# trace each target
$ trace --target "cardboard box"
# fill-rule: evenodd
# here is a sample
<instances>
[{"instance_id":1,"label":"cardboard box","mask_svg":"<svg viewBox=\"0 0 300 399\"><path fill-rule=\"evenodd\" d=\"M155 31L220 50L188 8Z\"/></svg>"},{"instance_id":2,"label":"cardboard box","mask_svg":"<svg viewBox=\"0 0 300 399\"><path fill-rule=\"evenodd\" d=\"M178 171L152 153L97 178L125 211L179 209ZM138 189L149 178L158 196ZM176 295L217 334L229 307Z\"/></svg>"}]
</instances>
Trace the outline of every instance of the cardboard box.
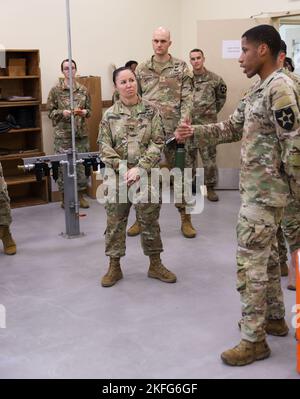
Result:
<instances>
[{"instance_id":1,"label":"cardboard box","mask_svg":"<svg viewBox=\"0 0 300 399\"><path fill-rule=\"evenodd\" d=\"M87 120L87 124L89 137L89 141L90 151L95 152L99 150L99 145L98 147L97 141L99 130L99 125L102 118L102 108L101 85L101 78L97 76L79 76L75 78L78 82L86 87L90 95L91 99L91 116Z\"/></svg>"},{"instance_id":2,"label":"cardboard box","mask_svg":"<svg viewBox=\"0 0 300 399\"><path fill-rule=\"evenodd\" d=\"M8 75L11 76L25 76L26 74L26 59L24 58L10 58L8 61Z\"/></svg>"}]
</instances>

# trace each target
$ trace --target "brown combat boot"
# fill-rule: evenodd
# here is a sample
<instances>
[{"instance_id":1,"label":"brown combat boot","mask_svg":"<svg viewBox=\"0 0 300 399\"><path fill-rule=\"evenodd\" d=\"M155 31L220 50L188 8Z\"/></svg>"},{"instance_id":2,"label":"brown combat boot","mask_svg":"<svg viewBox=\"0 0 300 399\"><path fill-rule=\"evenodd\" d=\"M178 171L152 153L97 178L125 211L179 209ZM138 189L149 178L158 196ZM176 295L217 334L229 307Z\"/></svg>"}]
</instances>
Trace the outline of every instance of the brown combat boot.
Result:
<instances>
[{"instance_id":1,"label":"brown combat boot","mask_svg":"<svg viewBox=\"0 0 300 399\"><path fill-rule=\"evenodd\" d=\"M150 266L148 272L148 277L158 279L164 282L169 283L175 283L177 279L176 275L167 269L161 262L160 256L159 254L157 255L151 255L150 258Z\"/></svg>"},{"instance_id":2,"label":"brown combat boot","mask_svg":"<svg viewBox=\"0 0 300 399\"><path fill-rule=\"evenodd\" d=\"M289 331L289 329L286 323L284 318L276 320L270 320L272 319L267 320L265 330L267 334L275 336L279 336L282 337L287 335Z\"/></svg>"},{"instance_id":3,"label":"brown combat boot","mask_svg":"<svg viewBox=\"0 0 300 399\"><path fill-rule=\"evenodd\" d=\"M195 237L197 233L192 224L191 219L191 215L185 213L185 210L181 210L180 212L181 220L181 230L185 238L193 238Z\"/></svg>"},{"instance_id":4,"label":"brown combat boot","mask_svg":"<svg viewBox=\"0 0 300 399\"><path fill-rule=\"evenodd\" d=\"M214 190L214 187L212 186L207 186L207 199L210 201L215 202L219 201L219 197L218 196Z\"/></svg>"},{"instance_id":5,"label":"brown combat boot","mask_svg":"<svg viewBox=\"0 0 300 399\"><path fill-rule=\"evenodd\" d=\"M86 209L90 207L90 206L87 200L84 198L83 193L81 190L79 193L78 191L78 196L80 208L82 208Z\"/></svg>"},{"instance_id":6,"label":"brown combat boot","mask_svg":"<svg viewBox=\"0 0 300 399\"><path fill-rule=\"evenodd\" d=\"M0 239L2 240L3 244L4 253L7 255L15 255L17 251L16 244L11 234L8 226L0 226Z\"/></svg>"},{"instance_id":7,"label":"brown combat boot","mask_svg":"<svg viewBox=\"0 0 300 399\"><path fill-rule=\"evenodd\" d=\"M252 363L257 360L262 360L270 356L271 352L266 340L259 342L250 342L246 340L242 340L238 345L231 349L226 351L221 354L221 358L225 364L232 366L243 366Z\"/></svg>"},{"instance_id":8,"label":"brown combat boot","mask_svg":"<svg viewBox=\"0 0 300 399\"><path fill-rule=\"evenodd\" d=\"M127 235L133 237L131 236L136 236L140 234L141 232L141 227L137 220L136 220L132 226L128 229L127 234Z\"/></svg>"},{"instance_id":9,"label":"brown combat boot","mask_svg":"<svg viewBox=\"0 0 300 399\"><path fill-rule=\"evenodd\" d=\"M284 277L288 276L288 270L289 272L288 266L285 262L284 264L280 264L281 276Z\"/></svg>"},{"instance_id":10,"label":"brown combat boot","mask_svg":"<svg viewBox=\"0 0 300 399\"><path fill-rule=\"evenodd\" d=\"M123 275L120 266L120 258L110 258L110 262L108 271L107 272L103 277L101 281L101 285L104 287L110 287L114 285L118 281L123 278Z\"/></svg>"}]
</instances>

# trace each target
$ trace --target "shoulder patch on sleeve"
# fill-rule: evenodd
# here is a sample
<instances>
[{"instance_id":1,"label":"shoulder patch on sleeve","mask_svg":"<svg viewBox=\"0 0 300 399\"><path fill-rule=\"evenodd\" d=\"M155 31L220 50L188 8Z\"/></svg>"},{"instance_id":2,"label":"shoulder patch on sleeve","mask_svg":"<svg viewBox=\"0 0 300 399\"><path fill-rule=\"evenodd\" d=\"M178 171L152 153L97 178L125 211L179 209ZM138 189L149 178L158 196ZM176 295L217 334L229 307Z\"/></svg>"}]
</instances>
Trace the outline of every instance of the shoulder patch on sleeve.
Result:
<instances>
[{"instance_id":1,"label":"shoulder patch on sleeve","mask_svg":"<svg viewBox=\"0 0 300 399\"><path fill-rule=\"evenodd\" d=\"M290 131L293 129L295 122L295 115L293 110L292 107L289 107L275 111L275 116L276 120L280 127L284 129L285 130Z\"/></svg>"}]
</instances>

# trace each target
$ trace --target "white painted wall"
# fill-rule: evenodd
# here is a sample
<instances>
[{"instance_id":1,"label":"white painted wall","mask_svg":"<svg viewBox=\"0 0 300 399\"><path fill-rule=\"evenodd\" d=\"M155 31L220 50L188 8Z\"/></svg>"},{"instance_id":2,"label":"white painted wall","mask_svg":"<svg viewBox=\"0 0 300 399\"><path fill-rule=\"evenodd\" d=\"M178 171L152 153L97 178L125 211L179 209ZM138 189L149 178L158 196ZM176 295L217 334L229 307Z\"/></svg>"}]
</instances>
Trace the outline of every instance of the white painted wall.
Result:
<instances>
[{"instance_id":1,"label":"white painted wall","mask_svg":"<svg viewBox=\"0 0 300 399\"><path fill-rule=\"evenodd\" d=\"M172 33L173 44L171 51L174 55L186 59L189 49L197 44L197 21L203 19L215 19L246 18L261 12L273 12L300 9L300 0L252 0L248 2L239 0L121 0L116 1L102 0L70 0L72 25L73 58L78 62L78 70L81 75L89 74L102 76L102 89L103 99L110 99L112 90L110 64L114 63L118 66L130 59L144 60L152 53L151 36L154 28L161 25L169 27ZM41 56L42 84L44 103L51 87L55 82L60 73L59 69L60 61L67 56L67 39L65 5L65 0L1 0L0 27L0 42L7 48L40 48Z\"/></svg>"},{"instance_id":2,"label":"white painted wall","mask_svg":"<svg viewBox=\"0 0 300 399\"><path fill-rule=\"evenodd\" d=\"M158 26L163 25L168 27L173 33L174 44L172 50L176 55L180 55L180 7L180 0L119 0L115 1L103 0L70 0L72 25L72 36L73 58L78 62L78 72L82 75L97 75L102 77L102 91L103 99L110 99L112 94L111 73L110 63L115 63L118 67L130 59L144 60L152 53L151 38L153 30ZM67 38L65 0L1 0L0 27L0 42L7 48L40 48L43 98L44 103L50 89L60 74L60 61L67 57Z\"/></svg>"},{"instance_id":3,"label":"white painted wall","mask_svg":"<svg viewBox=\"0 0 300 399\"><path fill-rule=\"evenodd\" d=\"M173 43L171 50L172 54L188 61L188 53L191 48L197 45L197 21L203 19L217 19L246 18L261 12L275 12L300 9L300 1L284 0L253 0L249 1L233 0L121 0L114 1L104 0L70 0L71 10L73 57L78 62L78 72L82 75L99 75L102 79L102 97L105 101L111 98L113 88L111 80L111 63L121 66L129 59L144 60L152 54L151 38L153 30L158 26L162 25L167 27L171 30ZM0 43L7 48L40 48L42 81L43 102L46 102L48 93L60 74L59 68L61 60L67 57L67 40L65 0L1 0L0 27ZM43 114L44 146L46 153L52 153L52 129L47 117Z\"/></svg>"}]
</instances>

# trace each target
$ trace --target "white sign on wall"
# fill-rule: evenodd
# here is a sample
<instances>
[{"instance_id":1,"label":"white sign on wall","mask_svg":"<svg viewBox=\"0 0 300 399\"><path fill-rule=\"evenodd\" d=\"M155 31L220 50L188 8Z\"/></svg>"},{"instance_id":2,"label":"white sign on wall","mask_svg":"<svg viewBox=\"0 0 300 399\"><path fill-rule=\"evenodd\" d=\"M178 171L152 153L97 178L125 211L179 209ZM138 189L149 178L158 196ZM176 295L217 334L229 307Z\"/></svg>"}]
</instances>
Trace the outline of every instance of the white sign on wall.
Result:
<instances>
[{"instance_id":1,"label":"white sign on wall","mask_svg":"<svg viewBox=\"0 0 300 399\"><path fill-rule=\"evenodd\" d=\"M241 41L239 40L223 40L223 44L222 48L223 54L223 59L237 59L240 57L241 53Z\"/></svg>"}]
</instances>

